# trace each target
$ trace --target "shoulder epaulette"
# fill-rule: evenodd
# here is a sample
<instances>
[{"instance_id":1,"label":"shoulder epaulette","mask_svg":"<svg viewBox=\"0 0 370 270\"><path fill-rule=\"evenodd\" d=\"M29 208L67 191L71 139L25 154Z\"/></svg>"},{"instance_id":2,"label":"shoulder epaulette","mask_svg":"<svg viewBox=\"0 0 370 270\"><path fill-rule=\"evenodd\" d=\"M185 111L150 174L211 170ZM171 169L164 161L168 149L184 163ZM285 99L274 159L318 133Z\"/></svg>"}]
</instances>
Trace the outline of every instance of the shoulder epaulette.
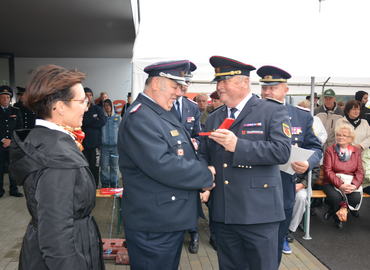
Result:
<instances>
[{"instance_id":1,"label":"shoulder epaulette","mask_svg":"<svg viewBox=\"0 0 370 270\"><path fill-rule=\"evenodd\" d=\"M271 101L272 101L279 104L283 104L283 102L276 99L267 97L266 100Z\"/></svg>"},{"instance_id":2,"label":"shoulder epaulette","mask_svg":"<svg viewBox=\"0 0 370 270\"><path fill-rule=\"evenodd\" d=\"M310 112L310 109L296 105L295 107L302 110Z\"/></svg>"},{"instance_id":3,"label":"shoulder epaulette","mask_svg":"<svg viewBox=\"0 0 370 270\"><path fill-rule=\"evenodd\" d=\"M136 105L128 112L131 114L137 112L140 108L142 104L140 103Z\"/></svg>"},{"instance_id":4,"label":"shoulder epaulette","mask_svg":"<svg viewBox=\"0 0 370 270\"><path fill-rule=\"evenodd\" d=\"M197 102L196 102L191 99L187 97L186 96L187 100L188 100L193 103L197 105Z\"/></svg>"}]
</instances>

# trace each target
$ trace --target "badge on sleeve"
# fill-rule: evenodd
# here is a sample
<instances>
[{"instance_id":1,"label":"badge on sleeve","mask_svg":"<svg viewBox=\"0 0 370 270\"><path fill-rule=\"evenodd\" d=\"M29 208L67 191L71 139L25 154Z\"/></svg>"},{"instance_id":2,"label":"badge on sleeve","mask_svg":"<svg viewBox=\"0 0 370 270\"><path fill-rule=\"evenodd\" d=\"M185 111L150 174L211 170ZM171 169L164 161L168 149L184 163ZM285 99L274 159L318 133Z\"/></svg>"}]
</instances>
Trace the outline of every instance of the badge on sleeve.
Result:
<instances>
[{"instance_id":1,"label":"badge on sleeve","mask_svg":"<svg viewBox=\"0 0 370 270\"><path fill-rule=\"evenodd\" d=\"M289 138L290 138L292 137L290 128L288 124L284 123L282 123L282 129L284 134Z\"/></svg>"}]
</instances>

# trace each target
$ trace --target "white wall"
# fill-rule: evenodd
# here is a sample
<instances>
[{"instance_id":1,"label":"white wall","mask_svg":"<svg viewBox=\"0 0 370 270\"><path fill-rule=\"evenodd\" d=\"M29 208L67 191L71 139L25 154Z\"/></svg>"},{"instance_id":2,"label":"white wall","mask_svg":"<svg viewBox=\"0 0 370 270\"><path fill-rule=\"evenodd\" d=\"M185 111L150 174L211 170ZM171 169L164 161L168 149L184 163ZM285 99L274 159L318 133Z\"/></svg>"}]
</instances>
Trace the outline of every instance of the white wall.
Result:
<instances>
[{"instance_id":1,"label":"white wall","mask_svg":"<svg viewBox=\"0 0 370 270\"><path fill-rule=\"evenodd\" d=\"M62 66L69 69L76 69L87 74L87 78L83 84L85 86L91 88L94 92L95 99L99 96L100 92L108 92L109 98L113 100L122 99L126 100L127 96L127 93L131 91L131 86L132 70L131 59L125 58L43 58L15 58L15 81L17 86L25 86L33 70L39 66L47 64L54 64Z\"/></svg>"}]
</instances>

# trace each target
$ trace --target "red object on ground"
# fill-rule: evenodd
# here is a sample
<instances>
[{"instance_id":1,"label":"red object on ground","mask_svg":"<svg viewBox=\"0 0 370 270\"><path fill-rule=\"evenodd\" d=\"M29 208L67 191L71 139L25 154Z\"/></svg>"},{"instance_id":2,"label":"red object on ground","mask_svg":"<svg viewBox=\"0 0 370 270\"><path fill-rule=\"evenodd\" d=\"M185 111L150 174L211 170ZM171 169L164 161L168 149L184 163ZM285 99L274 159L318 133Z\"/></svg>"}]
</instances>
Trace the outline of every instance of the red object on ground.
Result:
<instances>
[{"instance_id":1,"label":"red object on ground","mask_svg":"<svg viewBox=\"0 0 370 270\"><path fill-rule=\"evenodd\" d=\"M229 129L235 120L236 119L230 118L226 118L221 124L218 128L219 129ZM210 135L212 131L208 132L201 132L200 131L199 136L208 136Z\"/></svg>"},{"instance_id":2,"label":"red object on ground","mask_svg":"<svg viewBox=\"0 0 370 270\"><path fill-rule=\"evenodd\" d=\"M103 245L103 258L109 260L115 260L117 265L118 264L129 264L129 260L128 253L126 245L126 240L124 239L110 239L104 238L102 239Z\"/></svg>"},{"instance_id":3,"label":"red object on ground","mask_svg":"<svg viewBox=\"0 0 370 270\"><path fill-rule=\"evenodd\" d=\"M105 195L111 195L122 194L123 190L123 188L101 188L100 190L100 194Z\"/></svg>"}]
</instances>

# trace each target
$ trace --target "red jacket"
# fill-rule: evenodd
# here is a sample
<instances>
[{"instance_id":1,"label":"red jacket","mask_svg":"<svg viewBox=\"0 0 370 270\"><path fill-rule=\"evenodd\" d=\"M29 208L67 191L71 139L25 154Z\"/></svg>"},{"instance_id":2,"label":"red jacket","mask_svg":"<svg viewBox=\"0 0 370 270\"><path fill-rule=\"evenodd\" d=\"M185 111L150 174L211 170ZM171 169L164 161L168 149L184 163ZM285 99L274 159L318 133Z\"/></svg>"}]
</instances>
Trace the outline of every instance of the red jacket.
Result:
<instances>
[{"instance_id":1,"label":"red jacket","mask_svg":"<svg viewBox=\"0 0 370 270\"><path fill-rule=\"evenodd\" d=\"M354 185L358 188L363 182L364 174L362 163L361 154L361 150L355 147L353 147L352 153L351 157L349 161L345 162L340 161L338 156L335 150L335 144L329 147L328 147L325 153L323 164L324 166L324 184L331 184L338 188L344 183L340 178L336 176L336 173L340 173L352 175L354 176L352 183Z\"/></svg>"}]
</instances>

